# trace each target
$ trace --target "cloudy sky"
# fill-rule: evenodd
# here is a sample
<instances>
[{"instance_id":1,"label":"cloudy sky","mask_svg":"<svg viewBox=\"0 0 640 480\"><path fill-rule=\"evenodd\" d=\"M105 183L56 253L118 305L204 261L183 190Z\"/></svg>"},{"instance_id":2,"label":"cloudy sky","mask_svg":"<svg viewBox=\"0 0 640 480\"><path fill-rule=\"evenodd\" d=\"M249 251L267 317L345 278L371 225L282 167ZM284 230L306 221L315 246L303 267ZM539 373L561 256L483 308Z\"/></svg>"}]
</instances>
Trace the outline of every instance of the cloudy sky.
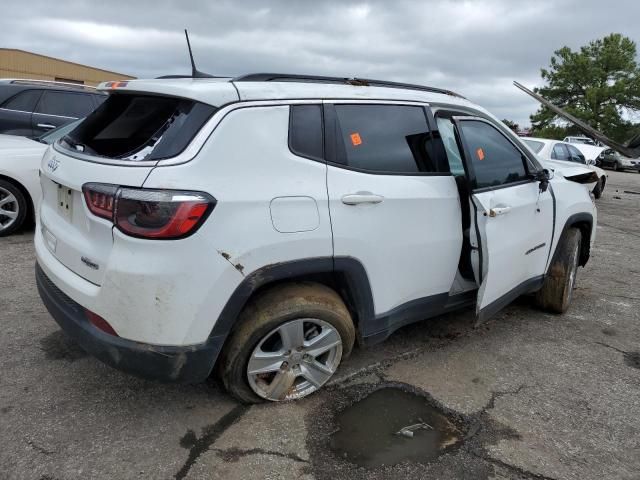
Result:
<instances>
[{"instance_id":1,"label":"cloudy sky","mask_svg":"<svg viewBox=\"0 0 640 480\"><path fill-rule=\"evenodd\" d=\"M479 0L313 1L303 1L123 0L30 0L26 2L2 2L0 21L0 47L24 49L141 77L190 72L182 30L188 27L199 70L219 75L234 75L259 71L369 77L439 86L457 91L501 116L527 126L529 116L538 106L510 84L515 79L529 86L540 85L539 69L548 63L553 51L565 45L574 48L612 32L619 32L640 41L640 0Z\"/></svg>"}]
</instances>

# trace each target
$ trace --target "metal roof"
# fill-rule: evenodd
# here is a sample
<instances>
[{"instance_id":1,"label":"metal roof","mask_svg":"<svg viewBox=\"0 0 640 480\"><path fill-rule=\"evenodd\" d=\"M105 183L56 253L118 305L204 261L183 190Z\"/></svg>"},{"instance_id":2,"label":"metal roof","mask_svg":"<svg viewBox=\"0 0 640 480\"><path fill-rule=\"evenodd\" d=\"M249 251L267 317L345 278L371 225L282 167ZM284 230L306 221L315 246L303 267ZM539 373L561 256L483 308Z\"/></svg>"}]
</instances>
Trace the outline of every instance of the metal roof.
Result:
<instances>
[{"instance_id":1,"label":"metal roof","mask_svg":"<svg viewBox=\"0 0 640 480\"><path fill-rule=\"evenodd\" d=\"M326 99L345 100L374 100L411 101L428 103L432 102L475 107L472 103L460 96L447 90L410 84L362 79L347 79L336 77L301 76L277 74L252 74L241 77L197 78L188 77L128 80L119 83L115 89L109 88L108 81L99 85L97 89L105 91L129 91L153 93L188 98L216 106L222 105L235 101Z\"/></svg>"}]
</instances>

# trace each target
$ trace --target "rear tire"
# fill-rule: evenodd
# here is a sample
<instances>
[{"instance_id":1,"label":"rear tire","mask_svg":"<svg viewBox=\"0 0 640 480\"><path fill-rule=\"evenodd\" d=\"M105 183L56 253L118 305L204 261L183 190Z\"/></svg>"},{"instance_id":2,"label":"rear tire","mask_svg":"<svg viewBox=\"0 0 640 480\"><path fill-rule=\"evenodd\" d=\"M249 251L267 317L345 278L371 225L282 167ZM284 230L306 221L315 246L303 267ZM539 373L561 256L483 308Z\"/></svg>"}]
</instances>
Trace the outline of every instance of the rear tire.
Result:
<instances>
[{"instance_id":1,"label":"rear tire","mask_svg":"<svg viewBox=\"0 0 640 480\"><path fill-rule=\"evenodd\" d=\"M221 353L219 371L226 389L236 398L245 403L258 403L267 400L276 401L298 399L316 391L331 377L342 360L350 355L355 339L355 329L349 312L338 294L325 285L308 282L302 282L276 286L252 299L240 315L237 328L231 333ZM296 347L279 334L293 325L302 327L304 343ZM326 334L327 339L331 335L332 340L320 348L334 345L317 355L318 343L312 343ZM265 373L250 373L263 358L270 354L269 365L264 368ZM280 383L295 382L281 389L277 389L278 375L284 377ZM318 372L318 378L310 374ZM313 378L315 384L306 379Z\"/></svg>"},{"instance_id":2,"label":"rear tire","mask_svg":"<svg viewBox=\"0 0 640 480\"><path fill-rule=\"evenodd\" d=\"M0 237L7 236L13 233L22 227L28 214L28 207L29 203L27 199L20 189L16 187L13 183L0 179Z\"/></svg>"},{"instance_id":3,"label":"rear tire","mask_svg":"<svg viewBox=\"0 0 640 480\"><path fill-rule=\"evenodd\" d=\"M566 312L570 305L576 282L577 270L579 259L581 239L581 233L579 229L575 228L570 228L561 239L556 251L547 276L544 281L542 288L536 293L535 300L538 306L545 310L555 313L562 313Z\"/></svg>"}]
</instances>

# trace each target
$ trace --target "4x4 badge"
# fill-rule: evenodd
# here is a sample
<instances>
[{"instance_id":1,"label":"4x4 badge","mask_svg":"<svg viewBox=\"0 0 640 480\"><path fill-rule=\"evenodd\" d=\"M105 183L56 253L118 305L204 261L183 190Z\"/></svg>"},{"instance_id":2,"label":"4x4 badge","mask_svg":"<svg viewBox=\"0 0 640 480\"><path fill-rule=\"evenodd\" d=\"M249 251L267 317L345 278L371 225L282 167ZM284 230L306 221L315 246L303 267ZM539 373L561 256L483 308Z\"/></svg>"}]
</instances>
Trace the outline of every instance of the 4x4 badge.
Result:
<instances>
[{"instance_id":1,"label":"4x4 badge","mask_svg":"<svg viewBox=\"0 0 640 480\"><path fill-rule=\"evenodd\" d=\"M48 169L52 172L55 172L57 169L60 163L60 162L56 157L52 157L48 162L47 165Z\"/></svg>"}]
</instances>

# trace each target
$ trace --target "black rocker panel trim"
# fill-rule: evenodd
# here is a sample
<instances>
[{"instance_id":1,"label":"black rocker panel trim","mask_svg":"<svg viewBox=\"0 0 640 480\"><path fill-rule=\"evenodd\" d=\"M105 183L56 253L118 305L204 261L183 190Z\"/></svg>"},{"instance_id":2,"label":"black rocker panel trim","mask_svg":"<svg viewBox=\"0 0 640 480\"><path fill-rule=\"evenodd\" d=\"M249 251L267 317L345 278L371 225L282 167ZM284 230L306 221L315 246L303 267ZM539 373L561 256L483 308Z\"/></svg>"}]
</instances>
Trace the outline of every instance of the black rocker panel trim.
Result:
<instances>
[{"instance_id":1,"label":"black rocker panel trim","mask_svg":"<svg viewBox=\"0 0 640 480\"><path fill-rule=\"evenodd\" d=\"M258 270L247 276L234 292L223 309L209 337L225 338L233 327L240 313L253 294L260 289L276 282L299 278L317 274L332 274L337 280L341 295L354 315L360 342L366 345L374 344L384 340L394 331L403 326L457 309L473 305L476 299L477 290L450 297L447 292L414 300L379 315L375 315L373 297L369 280L365 268L357 259L350 257L319 257L270 265Z\"/></svg>"},{"instance_id":2,"label":"black rocker panel trim","mask_svg":"<svg viewBox=\"0 0 640 480\"><path fill-rule=\"evenodd\" d=\"M488 319L508 305L517 298L522 295L539 290L542 286L545 276L543 275L539 275L523 282L502 296L495 300L490 304L480 310L476 321L476 325L479 325Z\"/></svg>"}]
</instances>

